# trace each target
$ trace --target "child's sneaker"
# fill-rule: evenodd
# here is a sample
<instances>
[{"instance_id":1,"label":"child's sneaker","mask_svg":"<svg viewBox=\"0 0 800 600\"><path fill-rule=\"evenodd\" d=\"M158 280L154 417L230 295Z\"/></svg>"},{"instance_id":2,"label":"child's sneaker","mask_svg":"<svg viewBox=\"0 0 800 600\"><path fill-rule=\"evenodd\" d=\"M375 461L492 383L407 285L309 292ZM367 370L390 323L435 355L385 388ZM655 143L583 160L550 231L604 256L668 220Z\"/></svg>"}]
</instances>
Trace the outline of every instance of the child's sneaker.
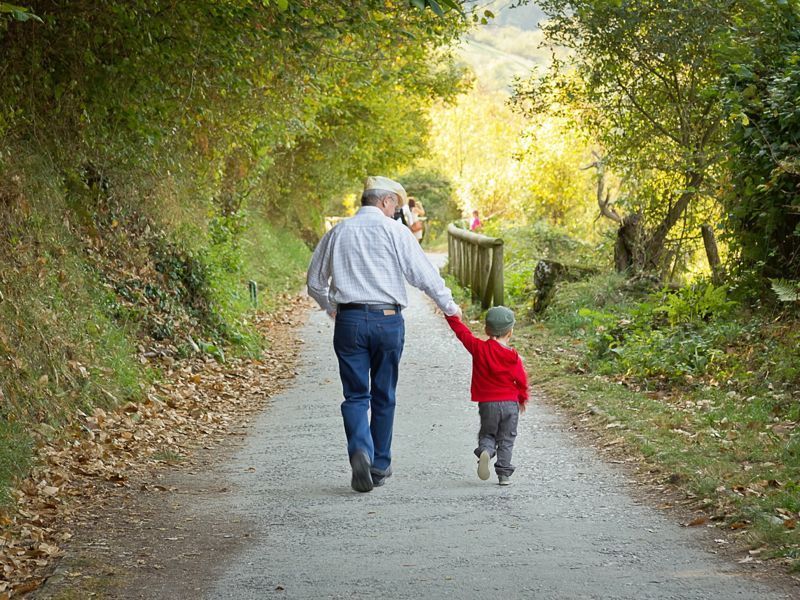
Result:
<instances>
[{"instance_id":1,"label":"child's sneaker","mask_svg":"<svg viewBox=\"0 0 800 600\"><path fill-rule=\"evenodd\" d=\"M479 459L477 471L478 477L482 480L488 480L490 476L489 465L490 457L489 452L485 450L481 452Z\"/></svg>"},{"instance_id":2,"label":"child's sneaker","mask_svg":"<svg viewBox=\"0 0 800 600\"><path fill-rule=\"evenodd\" d=\"M506 486L511 485L510 476L500 475L498 477L498 481L499 485L504 486Z\"/></svg>"}]
</instances>

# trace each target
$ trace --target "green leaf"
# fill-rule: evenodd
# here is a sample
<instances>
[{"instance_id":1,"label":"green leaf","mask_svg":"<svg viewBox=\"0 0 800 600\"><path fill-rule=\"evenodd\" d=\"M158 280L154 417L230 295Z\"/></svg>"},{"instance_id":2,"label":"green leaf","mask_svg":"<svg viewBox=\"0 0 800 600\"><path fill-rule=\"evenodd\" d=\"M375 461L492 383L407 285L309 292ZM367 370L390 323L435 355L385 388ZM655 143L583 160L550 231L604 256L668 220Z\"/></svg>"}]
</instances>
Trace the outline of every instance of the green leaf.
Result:
<instances>
[{"instance_id":1,"label":"green leaf","mask_svg":"<svg viewBox=\"0 0 800 600\"><path fill-rule=\"evenodd\" d=\"M427 0L428 4L431 8L433 12L440 16L440 17L444 15L444 12L441 7L436 0Z\"/></svg>"},{"instance_id":2,"label":"green leaf","mask_svg":"<svg viewBox=\"0 0 800 600\"><path fill-rule=\"evenodd\" d=\"M21 22L24 22L30 20L34 20L39 22L43 22L42 19L28 9L8 3L0 2L0 13L9 14L13 18Z\"/></svg>"},{"instance_id":3,"label":"green leaf","mask_svg":"<svg viewBox=\"0 0 800 600\"><path fill-rule=\"evenodd\" d=\"M770 279L772 288L781 302L796 302L800 301L800 282L792 281L784 279Z\"/></svg>"},{"instance_id":4,"label":"green leaf","mask_svg":"<svg viewBox=\"0 0 800 600\"><path fill-rule=\"evenodd\" d=\"M288 0L276 0L277 5L279 10L283 12L287 10L288 8Z\"/></svg>"},{"instance_id":5,"label":"green leaf","mask_svg":"<svg viewBox=\"0 0 800 600\"><path fill-rule=\"evenodd\" d=\"M443 5L459 12L460 12L463 16L464 12L460 3L456 0L440 0L440 3Z\"/></svg>"}]
</instances>

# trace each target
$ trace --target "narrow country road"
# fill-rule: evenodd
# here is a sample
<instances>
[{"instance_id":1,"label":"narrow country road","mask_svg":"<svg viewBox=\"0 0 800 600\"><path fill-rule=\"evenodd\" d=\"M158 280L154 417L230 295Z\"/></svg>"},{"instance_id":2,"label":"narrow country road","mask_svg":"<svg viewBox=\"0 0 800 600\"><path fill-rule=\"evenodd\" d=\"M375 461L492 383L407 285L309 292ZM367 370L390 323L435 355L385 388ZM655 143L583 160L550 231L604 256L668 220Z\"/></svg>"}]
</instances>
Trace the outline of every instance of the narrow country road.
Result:
<instances>
[{"instance_id":1,"label":"narrow country road","mask_svg":"<svg viewBox=\"0 0 800 600\"><path fill-rule=\"evenodd\" d=\"M359 598L416 599L458 598L607 599L777 599L789 596L747 578L733 566L700 549L697 532L685 529L627 497L625 476L602 463L589 449L577 447L558 418L535 401L522 419L515 454L516 473L511 487L500 488L494 478L485 482L476 478L473 452L478 412L468 400L470 360L432 304L414 289L406 316L406 344L401 369L394 447L394 475L385 486L365 495L351 491L344 435L339 412L341 392L332 346L332 324L322 312L314 313L302 334L305 348L296 385L277 397L255 425L247 443L222 468L231 493L194 507L198 513L227 514L229 519L252 526L248 541L233 554L219 557L218 576L205 597L240 599L286 598L299 599Z\"/></svg>"}]
</instances>

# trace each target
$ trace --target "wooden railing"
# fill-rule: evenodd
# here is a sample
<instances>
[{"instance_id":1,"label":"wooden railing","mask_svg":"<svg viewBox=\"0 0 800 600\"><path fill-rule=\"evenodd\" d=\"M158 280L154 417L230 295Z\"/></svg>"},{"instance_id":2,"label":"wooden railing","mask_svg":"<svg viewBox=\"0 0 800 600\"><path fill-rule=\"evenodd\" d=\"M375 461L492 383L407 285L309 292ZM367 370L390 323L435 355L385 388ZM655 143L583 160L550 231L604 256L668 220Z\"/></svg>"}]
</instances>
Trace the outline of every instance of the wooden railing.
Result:
<instances>
[{"instance_id":1,"label":"wooden railing","mask_svg":"<svg viewBox=\"0 0 800 600\"><path fill-rule=\"evenodd\" d=\"M480 302L483 309L504 304L503 253L503 240L466 231L451 224L448 227L448 270L461 285L470 289L473 302Z\"/></svg>"}]
</instances>

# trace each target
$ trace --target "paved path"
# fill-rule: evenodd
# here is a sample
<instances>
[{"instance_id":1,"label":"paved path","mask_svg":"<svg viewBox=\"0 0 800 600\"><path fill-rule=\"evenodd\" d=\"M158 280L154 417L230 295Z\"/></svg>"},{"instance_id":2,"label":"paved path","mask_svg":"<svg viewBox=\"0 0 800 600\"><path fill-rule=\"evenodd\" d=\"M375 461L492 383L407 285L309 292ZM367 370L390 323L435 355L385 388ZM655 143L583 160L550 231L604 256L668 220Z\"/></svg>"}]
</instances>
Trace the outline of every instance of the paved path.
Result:
<instances>
[{"instance_id":1,"label":"paved path","mask_svg":"<svg viewBox=\"0 0 800 600\"><path fill-rule=\"evenodd\" d=\"M332 346L332 324L323 313L314 313L302 335L306 344L296 385L275 399L257 423L247 444L223 467L232 492L195 509L225 514L254 529L238 555L221 556L221 575L206 597L246 599L286 598L307 600L337 598L436 599L440 598L579 599L775 599L788 597L737 573L736 568L698 548L697 531L684 529L627 497L625 476L604 464L588 449L577 447L559 419L535 401L521 421L514 461L518 467L513 486L500 488L494 478L484 483L475 476L474 448L478 412L468 400L469 357L425 298L414 291L406 317L406 345L401 369L394 443L394 475L385 486L365 495L351 492L344 434L339 411L341 393Z\"/></svg>"}]
</instances>

